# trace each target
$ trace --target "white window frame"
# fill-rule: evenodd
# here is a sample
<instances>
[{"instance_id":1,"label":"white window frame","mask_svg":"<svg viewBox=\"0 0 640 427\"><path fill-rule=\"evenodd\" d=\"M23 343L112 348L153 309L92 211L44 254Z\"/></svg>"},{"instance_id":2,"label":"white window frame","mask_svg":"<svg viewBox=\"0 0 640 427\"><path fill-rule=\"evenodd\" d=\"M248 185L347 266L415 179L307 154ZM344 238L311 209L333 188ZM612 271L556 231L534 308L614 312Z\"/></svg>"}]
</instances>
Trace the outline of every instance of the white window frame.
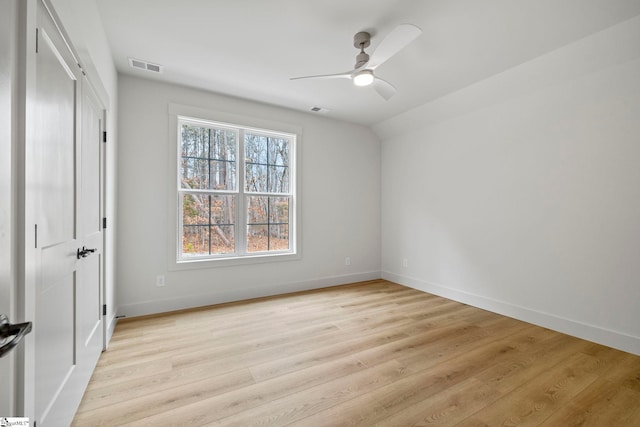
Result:
<instances>
[{"instance_id":1,"label":"white window frame","mask_svg":"<svg viewBox=\"0 0 640 427\"><path fill-rule=\"evenodd\" d=\"M169 144L171 148L169 158L170 165L169 170L172 175L169 197L169 222L171 229L169 247L169 270L179 270L197 268L206 268L270 262L296 260L301 258L301 205L298 190L300 186L300 157L301 128L295 125L176 104L169 104ZM223 192L236 195L236 213L235 236L236 253L197 257L181 257L182 234L181 203L182 194L190 190L182 191L179 179L179 166L181 155L181 138L180 125L181 121L208 126L238 129L239 133L236 160L236 190ZM246 197L251 196L277 196L277 193L245 192L244 131L277 136L284 136L290 139L290 192L285 196L290 197L289 216L289 250L261 252L246 252Z\"/></svg>"}]
</instances>

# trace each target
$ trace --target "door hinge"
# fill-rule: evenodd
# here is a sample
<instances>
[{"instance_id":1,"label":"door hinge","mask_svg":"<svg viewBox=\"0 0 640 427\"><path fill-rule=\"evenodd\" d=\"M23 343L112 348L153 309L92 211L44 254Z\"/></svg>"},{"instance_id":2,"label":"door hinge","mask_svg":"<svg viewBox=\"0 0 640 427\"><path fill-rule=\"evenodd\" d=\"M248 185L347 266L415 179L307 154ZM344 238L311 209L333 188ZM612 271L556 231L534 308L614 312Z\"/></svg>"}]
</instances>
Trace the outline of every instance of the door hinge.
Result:
<instances>
[{"instance_id":1,"label":"door hinge","mask_svg":"<svg viewBox=\"0 0 640 427\"><path fill-rule=\"evenodd\" d=\"M107 141L107 131L103 131L103 142L106 143Z\"/></svg>"},{"instance_id":2,"label":"door hinge","mask_svg":"<svg viewBox=\"0 0 640 427\"><path fill-rule=\"evenodd\" d=\"M39 37L38 37L39 35L38 28L36 28L36 33L35 48L35 52L38 53L38 47Z\"/></svg>"},{"instance_id":3,"label":"door hinge","mask_svg":"<svg viewBox=\"0 0 640 427\"><path fill-rule=\"evenodd\" d=\"M107 306L105 303L103 306L103 316L106 316L107 314Z\"/></svg>"},{"instance_id":4,"label":"door hinge","mask_svg":"<svg viewBox=\"0 0 640 427\"><path fill-rule=\"evenodd\" d=\"M35 230L34 242L35 240L35 248L39 247L38 246L38 226L36 223L34 228Z\"/></svg>"},{"instance_id":5,"label":"door hinge","mask_svg":"<svg viewBox=\"0 0 640 427\"><path fill-rule=\"evenodd\" d=\"M107 228L107 218L105 217L104 216L103 221L102 228L105 229Z\"/></svg>"}]
</instances>

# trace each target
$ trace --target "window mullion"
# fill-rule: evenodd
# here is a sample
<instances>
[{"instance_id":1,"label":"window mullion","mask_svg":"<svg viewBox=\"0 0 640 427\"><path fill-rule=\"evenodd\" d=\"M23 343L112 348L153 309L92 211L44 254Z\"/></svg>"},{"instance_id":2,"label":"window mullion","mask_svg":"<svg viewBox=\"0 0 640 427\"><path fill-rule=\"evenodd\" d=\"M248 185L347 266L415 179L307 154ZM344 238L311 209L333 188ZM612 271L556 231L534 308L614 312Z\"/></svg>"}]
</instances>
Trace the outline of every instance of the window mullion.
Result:
<instances>
[{"instance_id":1,"label":"window mullion","mask_svg":"<svg viewBox=\"0 0 640 427\"><path fill-rule=\"evenodd\" d=\"M296 228L297 226L295 213L297 209L296 205L298 201L296 199L295 195L297 194L296 183L293 178L297 174L296 168L297 164L295 160L297 156L296 150L298 145L294 143L290 145L289 158L289 185L288 187L289 191L288 202L289 200L288 217L288 225L289 247L290 250L297 250L296 246L297 244L297 239L291 237L296 235Z\"/></svg>"},{"instance_id":2,"label":"window mullion","mask_svg":"<svg viewBox=\"0 0 640 427\"><path fill-rule=\"evenodd\" d=\"M213 226L212 223L212 213L213 199L211 194L209 194L208 197L209 208L208 213L208 228L207 232L208 238L208 251L210 256L212 252L212 250L211 252L212 246L212 238L213 240L212 231Z\"/></svg>"},{"instance_id":3,"label":"window mullion","mask_svg":"<svg viewBox=\"0 0 640 427\"><path fill-rule=\"evenodd\" d=\"M283 193L279 193L259 192L247 192L247 195L254 196L275 197L288 197L292 195L292 193L291 192Z\"/></svg>"},{"instance_id":4,"label":"window mullion","mask_svg":"<svg viewBox=\"0 0 640 427\"><path fill-rule=\"evenodd\" d=\"M213 199L211 193L207 197L209 205L208 214L208 228L207 232L208 238L208 252L210 256L212 253L212 242L213 238L212 231L212 219ZM212 189L211 156L211 146L212 142L211 137L211 128L208 128L207 153L207 163L208 185L208 189Z\"/></svg>"},{"instance_id":5,"label":"window mullion","mask_svg":"<svg viewBox=\"0 0 640 427\"><path fill-rule=\"evenodd\" d=\"M271 168L270 163L270 146L271 138L267 137L266 152L267 159L266 176L266 189L268 193L271 190L270 183ZM271 197L267 197L267 213L266 220L267 224L266 228L267 240L267 251L270 251L271 247L271 234L270 236L271 229L270 224L271 220L270 213Z\"/></svg>"},{"instance_id":6,"label":"window mullion","mask_svg":"<svg viewBox=\"0 0 640 427\"><path fill-rule=\"evenodd\" d=\"M236 220L237 224L235 228L236 230L237 253L243 255L247 253L247 226L246 211L245 182L245 129L240 129L238 133L238 144L237 165L238 183L236 207Z\"/></svg>"}]
</instances>

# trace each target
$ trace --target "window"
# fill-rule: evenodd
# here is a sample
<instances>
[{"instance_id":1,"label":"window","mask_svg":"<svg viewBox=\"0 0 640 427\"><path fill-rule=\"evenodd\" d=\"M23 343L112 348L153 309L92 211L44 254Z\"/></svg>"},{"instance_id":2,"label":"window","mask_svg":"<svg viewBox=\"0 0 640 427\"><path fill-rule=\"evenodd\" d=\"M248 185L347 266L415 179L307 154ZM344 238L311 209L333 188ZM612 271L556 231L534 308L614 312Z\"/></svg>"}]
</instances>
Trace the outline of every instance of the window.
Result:
<instances>
[{"instance_id":1,"label":"window","mask_svg":"<svg viewBox=\"0 0 640 427\"><path fill-rule=\"evenodd\" d=\"M256 257L295 253L295 157L296 135L268 130L243 127L178 116L178 225L177 254L178 262L201 260Z\"/></svg>"}]
</instances>

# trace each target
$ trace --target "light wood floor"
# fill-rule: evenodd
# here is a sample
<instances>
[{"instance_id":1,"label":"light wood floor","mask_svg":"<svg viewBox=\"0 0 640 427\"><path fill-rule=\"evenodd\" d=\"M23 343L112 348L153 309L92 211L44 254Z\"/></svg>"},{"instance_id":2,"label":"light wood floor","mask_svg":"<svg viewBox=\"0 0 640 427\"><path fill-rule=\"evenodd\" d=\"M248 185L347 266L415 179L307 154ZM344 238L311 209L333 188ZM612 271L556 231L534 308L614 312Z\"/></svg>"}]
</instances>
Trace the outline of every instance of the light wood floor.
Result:
<instances>
[{"instance_id":1,"label":"light wood floor","mask_svg":"<svg viewBox=\"0 0 640 427\"><path fill-rule=\"evenodd\" d=\"M415 425L498 426L640 426L640 357L571 337L381 280L150 317L120 321L107 352L102 355L75 419L73 426L122 425L171 426L221 425L226 426L411 426Z\"/></svg>"}]
</instances>

